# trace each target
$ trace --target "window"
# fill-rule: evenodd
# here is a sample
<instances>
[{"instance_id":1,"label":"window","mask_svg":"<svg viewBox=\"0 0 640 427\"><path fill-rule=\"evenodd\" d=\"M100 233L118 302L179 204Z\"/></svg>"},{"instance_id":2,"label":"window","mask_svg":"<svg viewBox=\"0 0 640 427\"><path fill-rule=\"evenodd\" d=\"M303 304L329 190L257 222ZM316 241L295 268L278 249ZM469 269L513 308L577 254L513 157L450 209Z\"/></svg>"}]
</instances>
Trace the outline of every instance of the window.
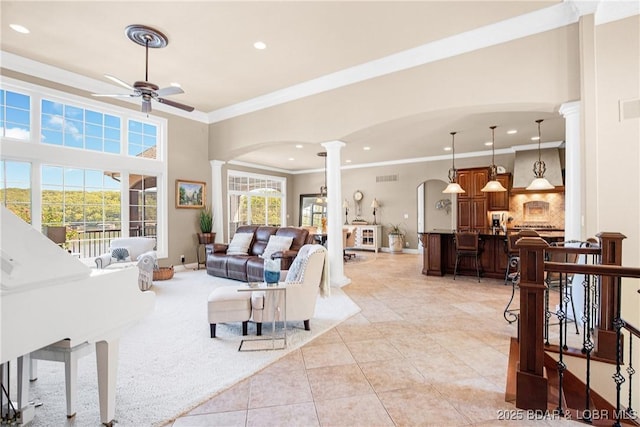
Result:
<instances>
[{"instance_id":1,"label":"window","mask_svg":"<svg viewBox=\"0 0 640 427\"><path fill-rule=\"evenodd\" d=\"M0 89L0 123L1 131L0 136L23 140L28 140L30 137L30 96L19 93Z\"/></svg>"},{"instance_id":2,"label":"window","mask_svg":"<svg viewBox=\"0 0 640 427\"><path fill-rule=\"evenodd\" d=\"M167 119L113 106L9 78L3 78L0 89L2 140L0 188L3 203L37 228L47 232L62 228L65 239L61 245L85 257L97 255L105 251L111 239L118 236L156 236L159 257L167 256L167 170L166 155ZM32 145L25 150L25 144Z\"/></svg>"},{"instance_id":3,"label":"window","mask_svg":"<svg viewBox=\"0 0 640 427\"><path fill-rule=\"evenodd\" d=\"M286 179L284 178L266 176L244 173L236 171L228 171L228 199L229 219L228 230L230 239L239 226L252 224L261 225L281 226L285 224L284 218L286 196L283 191L286 186Z\"/></svg>"},{"instance_id":4,"label":"window","mask_svg":"<svg viewBox=\"0 0 640 427\"><path fill-rule=\"evenodd\" d=\"M43 143L110 153L120 153L121 126L120 118L112 115L44 99L41 104L41 119L42 139Z\"/></svg>"},{"instance_id":5,"label":"window","mask_svg":"<svg viewBox=\"0 0 640 427\"><path fill-rule=\"evenodd\" d=\"M135 175L130 175L129 206L129 236L156 236L157 216L157 179L155 176Z\"/></svg>"},{"instance_id":6,"label":"window","mask_svg":"<svg viewBox=\"0 0 640 427\"><path fill-rule=\"evenodd\" d=\"M57 166L42 166L42 228L66 226L67 244L71 251L87 257L99 255L107 250L110 240L121 235L121 201L120 182L117 181L115 173L96 170L88 170L61 167Z\"/></svg>"},{"instance_id":7,"label":"window","mask_svg":"<svg viewBox=\"0 0 640 427\"><path fill-rule=\"evenodd\" d=\"M128 127L128 153L130 156L157 159L156 151L157 139L156 141L157 130L156 126L149 124L133 120L130 120Z\"/></svg>"},{"instance_id":8,"label":"window","mask_svg":"<svg viewBox=\"0 0 640 427\"><path fill-rule=\"evenodd\" d=\"M0 196L3 204L15 214L26 222L31 223L31 164L26 162L8 161L0 161Z\"/></svg>"}]
</instances>

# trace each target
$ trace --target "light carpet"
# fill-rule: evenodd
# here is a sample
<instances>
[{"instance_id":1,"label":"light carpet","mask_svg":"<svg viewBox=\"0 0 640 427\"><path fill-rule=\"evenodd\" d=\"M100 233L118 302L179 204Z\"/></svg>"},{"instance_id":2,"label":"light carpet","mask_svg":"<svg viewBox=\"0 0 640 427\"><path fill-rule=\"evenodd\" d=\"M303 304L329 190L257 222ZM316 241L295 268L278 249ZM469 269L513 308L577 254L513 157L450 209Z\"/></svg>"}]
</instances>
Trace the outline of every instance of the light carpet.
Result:
<instances>
[{"instance_id":1,"label":"light carpet","mask_svg":"<svg viewBox=\"0 0 640 427\"><path fill-rule=\"evenodd\" d=\"M161 425L266 366L360 311L359 307L338 288L331 288L331 298L318 297L315 315L310 322L312 331L305 331L301 322L289 322L288 347L284 350L247 352L237 352L241 339L241 323L218 325L216 339L211 339L207 317L207 296L215 287L241 283L208 276L204 270L177 272L172 280L156 281L151 289L157 294L155 310L124 333L120 345L115 419L119 425L140 427ZM56 362L38 361L38 380L30 384L30 398L43 403L36 411L33 426L100 426L95 354L80 358L78 371L77 415L70 420L66 420L66 407L64 389L64 364ZM255 338L255 325L250 323L248 338ZM263 335L268 336L272 326L264 324Z\"/></svg>"}]
</instances>

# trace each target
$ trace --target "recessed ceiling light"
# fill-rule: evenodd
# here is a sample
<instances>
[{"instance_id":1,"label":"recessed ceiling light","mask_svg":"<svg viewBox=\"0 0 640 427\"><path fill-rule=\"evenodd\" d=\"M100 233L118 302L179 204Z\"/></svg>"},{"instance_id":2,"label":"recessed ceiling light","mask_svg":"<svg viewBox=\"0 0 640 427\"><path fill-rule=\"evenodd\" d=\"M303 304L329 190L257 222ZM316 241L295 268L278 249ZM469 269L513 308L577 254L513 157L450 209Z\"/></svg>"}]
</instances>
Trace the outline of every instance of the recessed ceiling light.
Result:
<instances>
[{"instance_id":1,"label":"recessed ceiling light","mask_svg":"<svg viewBox=\"0 0 640 427\"><path fill-rule=\"evenodd\" d=\"M512 130L508 130L507 133L507 134L512 135L517 133L518 131L515 129L510 129Z\"/></svg>"},{"instance_id":2,"label":"recessed ceiling light","mask_svg":"<svg viewBox=\"0 0 640 427\"><path fill-rule=\"evenodd\" d=\"M450 147L444 147L444 151L450 151L453 149Z\"/></svg>"},{"instance_id":3,"label":"recessed ceiling light","mask_svg":"<svg viewBox=\"0 0 640 427\"><path fill-rule=\"evenodd\" d=\"M372 149L370 148L372 147L366 146L362 148L364 149L363 150L367 151Z\"/></svg>"},{"instance_id":4,"label":"recessed ceiling light","mask_svg":"<svg viewBox=\"0 0 640 427\"><path fill-rule=\"evenodd\" d=\"M493 142L492 141L488 141L483 144L486 146L492 146L493 144Z\"/></svg>"},{"instance_id":5,"label":"recessed ceiling light","mask_svg":"<svg viewBox=\"0 0 640 427\"><path fill-rule=\"evenodd\" d=\"M299 144L295 145L295 149L296 148L300 149L304 147L303 146L302 144Z\"/></svg>"},{"instance_id":6,"label":"recessed ceiling light","mask_svg":"<svg viewBox=\"0 0 640 427\"><path fill-rule=\"evenodd\" d=\"M23 26L18 24L10 24L10 28L19 33L26 34L30 33L30 30Z\"/></svg>"},{"instance_id":7,"label":"recessed ceiling light","mask_svg":"<svg viewBox=\"0 0 640 427\"><path fill-rule=\"evenodd\" d=\"M170 86L175 87L176 87L180 88L181 87L180 83L176 82L172 82L171 81Z\"/></svg>"},{"instance_id":8,"label":"recessed ceiling light","mask_svg":"<svg viewBox=\"0 0 640 427\"><path fill-rule=\"evenodd\" d=\"M290 161L294 161L296 159L292 157L291 157L287 159Z\"/></svg>"},{"instance_id":9,"label":"recessed ceiling light","mask_svg":"<svg viewBox=\"0 0 640 427\"><path fill-rule=\"evenodd\" d=\"M262 50L266 49L266 45L265 43L261 41L258 41L254 43L254 47L257 49Z\"/></svg>"},{"instance_id":10,"label":"recessed ceiling light","mask_svg":"<svg viewBox=\"0 0 640 427\"><path fill-rule=\"evenodd\" d=\"M533 136L535 137L531 137L532 142L533 141L536 141L540 139L539 136Z\"/></svg>"},{"instance_id":11,"label":"recessed ceiling light","mask_svg":"<svg viewBox=\"0 0 640 427\"><path fill-rule=\"evenodd\" d=\"M349 163L353 162L349 159L345 160L345 163Z\"/></svg>"}]
</instances>

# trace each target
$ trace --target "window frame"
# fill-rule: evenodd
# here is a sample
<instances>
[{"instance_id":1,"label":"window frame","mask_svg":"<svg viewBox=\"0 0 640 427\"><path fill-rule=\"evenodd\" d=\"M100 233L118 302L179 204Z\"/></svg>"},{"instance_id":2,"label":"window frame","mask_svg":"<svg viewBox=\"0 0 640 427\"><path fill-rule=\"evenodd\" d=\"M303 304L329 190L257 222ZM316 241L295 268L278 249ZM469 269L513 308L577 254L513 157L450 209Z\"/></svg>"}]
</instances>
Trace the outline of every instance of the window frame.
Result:
<instances>
[{"instance_id":1,"label":"window frame","mask_svg":"<svg viewBox=\"0 0 640 427\"><path fill-rule=\"evenodd\" d=\"M29 140L23 140L1 137L2 145L1 159L9 161L26 161L31 163L31 198L32 226L38 230L42 228L41 211L41 166L46 165L120 172L122 177L121 192L121 220L123 224L129 224L129 174L156 176L158 189L157 198L157 249L158 257L165 259L168 255L168 163L167 158L168 120L163 118L112 105L38 85L9 78L3 78L1 88L30 96L31 131ZM122 151L118 154L40 143L41 102L42 98L120 117L122 125L120 138ZM155 125L157 129L157 138L156 159L129 156L126 125L130 119ZM128 226L123 229L123 235L128 235Z\"/></svg>"},{"instance_id":2,"label":"window frame","mask_svg":"<svg viewBox=\"0 0 640 427\"><path fill-rule=\"evenodd\" d=\"M227 198L227 234L230 240L236 231L232 226L232 198L240 196L254 197L259 196L265 198L265 208L267 205L267 198L274 198L274 193L261 193L254 190L250 191L233 190L229 189L231 180L237 178L242 178L253 179L263 181L274 181L280 183L281 191L277 197L281 199L280 208L280 216L281 222L280 227L287 227L287 218L286 214L287 208L287 177L267 175L228 169L226 182ZM251 220L251 211L250 206L248 203L247 219ZM264 212L268 212L267 208Z\"/></svg>"}]
</instances>

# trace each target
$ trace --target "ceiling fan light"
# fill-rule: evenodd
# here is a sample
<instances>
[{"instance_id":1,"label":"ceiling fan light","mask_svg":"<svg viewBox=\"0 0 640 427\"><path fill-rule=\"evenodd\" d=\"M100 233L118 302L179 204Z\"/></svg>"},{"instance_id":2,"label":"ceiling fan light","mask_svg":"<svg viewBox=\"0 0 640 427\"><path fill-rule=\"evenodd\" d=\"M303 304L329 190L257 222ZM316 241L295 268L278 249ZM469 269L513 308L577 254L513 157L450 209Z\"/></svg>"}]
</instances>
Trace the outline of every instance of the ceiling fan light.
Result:
<instances>
[{"instance_id":1,"label":"ceiling fan light","mask_svg":"<svg viewBox=\"0 0 640 427\"><path fill-rule=\"evenodd\" d=\"M546 178L542 177L543 178L535 178L527 188L526 186L526 190L548 190L556 188L551 184L549 182Z\"/></svg>"},{"instance_id":2,"label":"ceiling fan light","mask_svg":"<svg viewBox=\"0 0 640 427\"><path fill-rule=\"evenodd\" d=\"M456 182L452 182L447 185L447 187L441 192L443 193L450 194L454 194L465 193L466 191Z\"/></svg>"},{"instance_id":3,"label":"ceiling fan light","mask_svg":"<svg viewBox=\"0 0 640 427\"><path fill-rule=\"evenodd\" d=\"M487 184L480 190L483 192L503 192L507 191L500 182L496 180L494 180L487 182Z\"/></svg>"}]
</instances>

